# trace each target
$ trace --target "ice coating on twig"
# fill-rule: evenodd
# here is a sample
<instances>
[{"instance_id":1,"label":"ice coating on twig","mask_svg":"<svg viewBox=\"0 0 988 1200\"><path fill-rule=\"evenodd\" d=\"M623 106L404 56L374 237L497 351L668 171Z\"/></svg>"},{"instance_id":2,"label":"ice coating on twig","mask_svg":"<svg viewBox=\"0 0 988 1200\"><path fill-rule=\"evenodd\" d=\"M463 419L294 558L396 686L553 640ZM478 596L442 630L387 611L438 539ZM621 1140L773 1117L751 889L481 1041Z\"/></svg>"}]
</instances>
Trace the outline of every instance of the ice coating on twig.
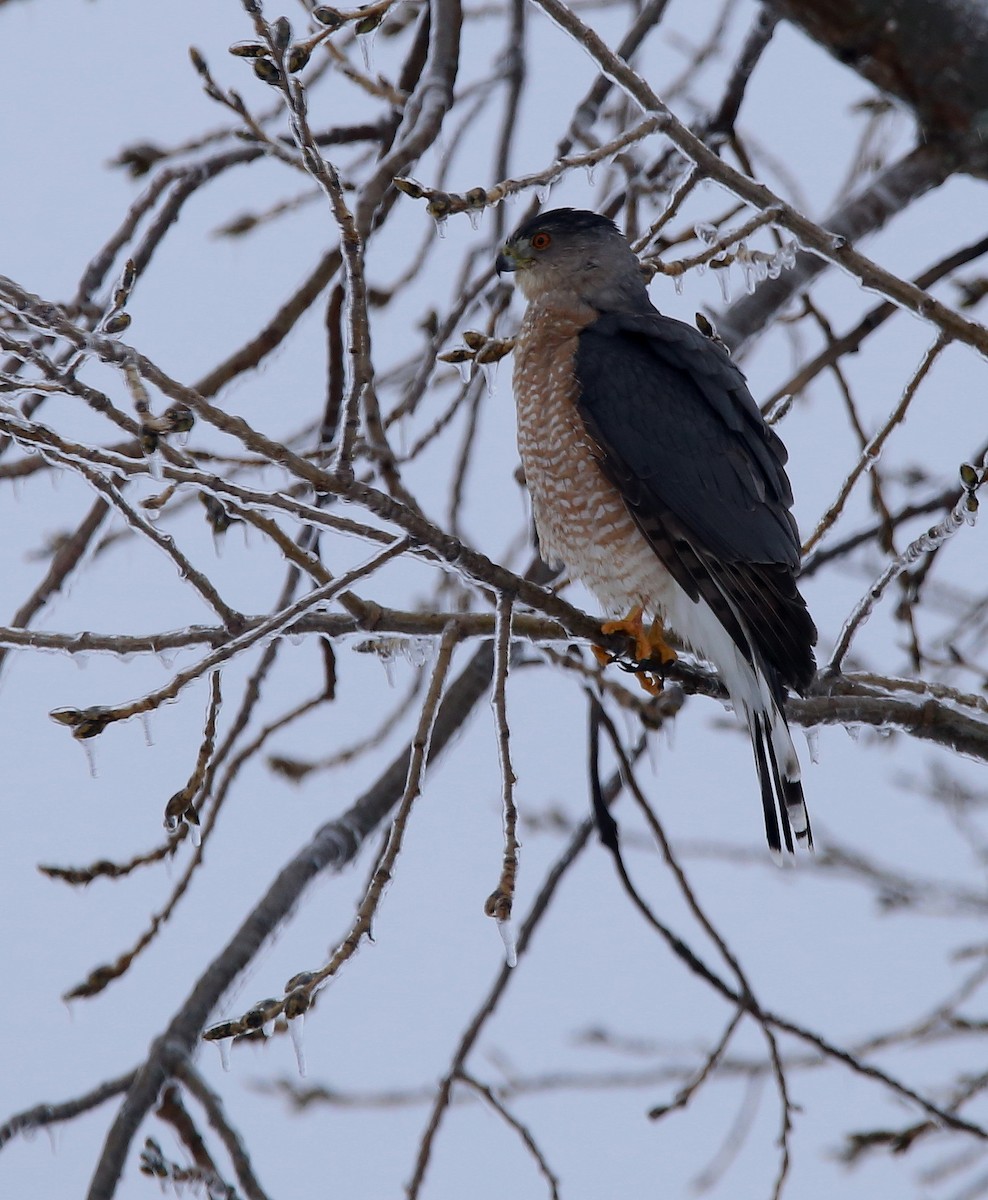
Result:
<instances>
[{"instance_id":1,"label":"ice coating on twig","mask_svg":"<svg viewBox=\"0 0 988 1200\"><path fill-rule=\"evenodd\" d=\"M497 928L504 944L506 965L510 968L514 968L517 964L517 939L513 923L510 919L496 920Z\"/></svg>"}]
</instances>

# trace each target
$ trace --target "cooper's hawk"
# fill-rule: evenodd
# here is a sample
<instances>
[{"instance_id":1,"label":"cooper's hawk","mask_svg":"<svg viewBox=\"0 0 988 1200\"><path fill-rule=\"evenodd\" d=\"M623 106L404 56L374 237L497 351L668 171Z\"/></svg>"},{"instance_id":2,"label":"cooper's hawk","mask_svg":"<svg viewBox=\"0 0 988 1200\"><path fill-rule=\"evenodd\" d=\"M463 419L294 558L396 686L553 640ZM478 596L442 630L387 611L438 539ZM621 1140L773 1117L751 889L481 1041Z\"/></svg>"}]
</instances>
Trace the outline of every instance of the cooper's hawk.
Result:
<instances>
[{"instance_id":1,"label":"cooper's hawk","mask_svg":"<svg viewBox=\"0 0 988 1200\"><path fill-rule=\"evenodd\" d=\"M814 677L816 629L794 582L801 557L782 442L763 420L740 371L720 345L688 325L660 314L650 302L638 259L612 221L592 212L562 209L540 214L520 227L498 255L497 271L513 271L529 304L515 345L514 381L520 450L542 553L588 585L611 614L640 610L660 619L682 642L717 669L735 709L750 731L770 848L793 853L794 840L812 846L797 757L782 709L787 685L803 691Z\"/></svg>"}]
</instances>

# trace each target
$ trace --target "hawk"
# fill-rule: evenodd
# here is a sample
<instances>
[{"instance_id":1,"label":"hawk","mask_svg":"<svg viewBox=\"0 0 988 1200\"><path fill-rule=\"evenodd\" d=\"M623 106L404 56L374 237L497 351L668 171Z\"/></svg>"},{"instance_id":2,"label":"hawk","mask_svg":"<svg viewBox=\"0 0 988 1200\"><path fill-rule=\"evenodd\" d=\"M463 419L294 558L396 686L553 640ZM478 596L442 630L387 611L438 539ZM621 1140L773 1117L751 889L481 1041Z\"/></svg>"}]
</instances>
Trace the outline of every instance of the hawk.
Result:
<instances>
[{"instance_id":1,"label":"hawk","mask_svg":"<svg viewBox=\"0 0 988 1200\"><path fill-rule=\"evenodd\" d=\"M742 375L722 346L693 327L661 314L651 303L638 259L614 222L591 211L560 209L542 213L523 224L500 250L496 270L513 272L528 305L515 345L513 385L517 409L518 443L543 558L560 563L587 585L610 615L630 614L609 628L637 629L639 658L650 654L640 626L643 612L667 627L688 648L715 667L737 714L749 729L760 786L768 844L777 853L813 844L797 758L783 709L787 686L804 692L815 674L816 629L795 583L801 556L783 443L761 416Z\"/></svg>"}]
</instances>

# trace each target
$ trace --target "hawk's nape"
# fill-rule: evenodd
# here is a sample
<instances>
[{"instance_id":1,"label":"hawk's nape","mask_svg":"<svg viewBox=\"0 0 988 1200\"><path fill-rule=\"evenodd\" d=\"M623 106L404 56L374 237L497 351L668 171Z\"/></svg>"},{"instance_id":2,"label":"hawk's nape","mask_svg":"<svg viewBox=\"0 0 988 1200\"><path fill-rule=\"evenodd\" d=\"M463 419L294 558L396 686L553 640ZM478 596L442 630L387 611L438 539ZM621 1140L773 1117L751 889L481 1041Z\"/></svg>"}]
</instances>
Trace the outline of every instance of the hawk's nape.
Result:
<instances>
[{"instance_id":1,"label":"hawk's nape","mask_svg":"<svg viewBox=\"0 0 988 1200\"><path fill-rule=\"evenodd\" d=\"M782 442L765 424L741 373L722 347L691 327L660 314L651 304L635 254L611 221L594 213L563 209L538 215L515 232L500 254L497 267L514 271L529 303L516 343L514 376L519 444L543 555L561 560L615 614L640 606L660 619L694 652L714 665L749 732L760 782L768 841L773 850L793 852L795 842L813 845L796 756L783 711L786 686L803 691L813 678L816 631L795 582L800 553Z\"/></svg>"}]
</instances>

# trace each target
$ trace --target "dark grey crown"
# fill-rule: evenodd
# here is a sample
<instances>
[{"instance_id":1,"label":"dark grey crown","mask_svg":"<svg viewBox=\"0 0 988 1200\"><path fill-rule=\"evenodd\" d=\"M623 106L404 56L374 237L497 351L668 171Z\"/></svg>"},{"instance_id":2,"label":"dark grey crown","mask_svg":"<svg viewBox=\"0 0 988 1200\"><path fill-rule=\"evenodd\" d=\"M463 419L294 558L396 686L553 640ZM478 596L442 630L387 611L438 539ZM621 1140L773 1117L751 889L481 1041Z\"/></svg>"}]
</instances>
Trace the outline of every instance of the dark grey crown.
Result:
<instances>
[{"instance_id":1,"label":"dark grey crown","mask_svg":"<svg viewBox=\"0 0 988 1200\"><path fill-rule=\"evenodd\" d=\"M567 208L561 208L540 213L524 223L517 229L510 240L514 241L520 238L529 238L538 231L569 233L605 232L614 235L621 236L614 222L608 218L592 211Z\"/></svg>"}]
</instances>

